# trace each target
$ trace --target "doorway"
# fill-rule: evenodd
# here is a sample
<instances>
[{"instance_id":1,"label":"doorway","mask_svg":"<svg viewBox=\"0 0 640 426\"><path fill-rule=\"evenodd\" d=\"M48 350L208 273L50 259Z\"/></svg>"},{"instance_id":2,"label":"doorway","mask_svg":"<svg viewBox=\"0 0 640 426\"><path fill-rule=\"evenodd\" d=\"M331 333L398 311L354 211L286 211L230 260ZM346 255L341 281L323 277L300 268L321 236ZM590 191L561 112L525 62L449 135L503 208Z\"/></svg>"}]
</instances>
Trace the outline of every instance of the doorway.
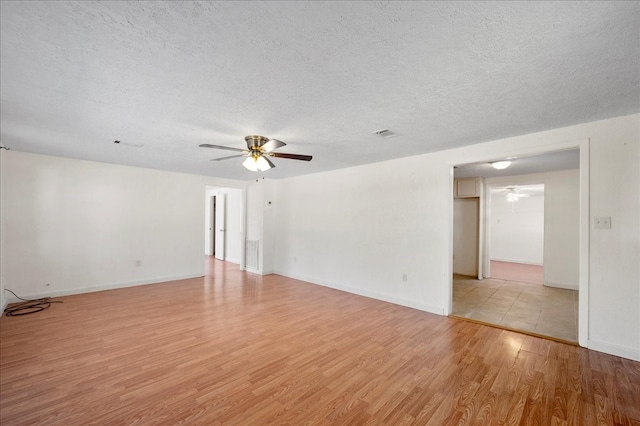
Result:
<instances>
[{"instance_id":1,"label":"doorway","mask_svg":"<svg viewBox=\"0 0 640 426\"><path fill-rule=\"evenodd\" d=\"M477 178L485 181L485 199L480 197L480 216L481 276L477 278L471 274L453 275L451 291L451 314L497 325L510 329L586 344L587 327L588 263L588 222L588 140L575 142L569 149L517 158L507 172L492 170L489 161L455 166L453 179ZM543 216L540 220L545 230L545 237L542 246L543 260L538 256L537 260L524 255L539 243L527 245L523 248L505 247L509 255L499 260L514 260L524 263L540 263L544 268L544 283L548 285L533 284L495 277L490 268L490 261L495 259L496 250L491 249L491 228L497 225L492 216L490 188L503 188L503 198L509 190L514 178L517 185L535 184L536 175L550 179L554 194L548 201L545 187L543 202L536 200L538 204L545 205L553 218L548 224ZM456 253L456 200L452 199L452 252ZM512 205L505 203L509 213L518 213L518 203L526 198L528 203L532 197L519 197ZM573 208L572 213L566 214L563 205L570 198ZM530 229L519 229L520 234L541 233L539 226L537 231ZM550 255L555 261L547 273L546 260ZM561 269L567 264L571 265L571 273ZM452 272L458 272L454 267L456 260L452 259ZM557 251L563 245L564 255ZM574 162L566 167L566 159ZM530 314L535 318L525 318L524 314ZM564 243L570 241L571 249ZM572 329L567 334L568 324ZM565 167L557 167L563 162ZM543 251L550 247L549 253ZM580 309L583 314L578 317Z\"/></svg>"},{"instance_id":2,"label":"doorway","mask_svg":"<svg viewBox=\"0 0 640 426\"><path fill-rule=\"evenodd\" d=\"M216 227L216 196L209 197L210 207L210 218L209 216L210 223L208 229L208 233L207 237L209 240L209 250L206 254L210 256L215 255L215 251L216 235L215 231Z\"/></svg>"},{"instance_id":3,"label":"doorway","mask_svg":"<svg viewBox=\"0 0 640 426\"><path fill-rule=\"evenodd\" d=\"M454 198L453 261L453 273L468 276L478 276L479 238L479 198L475 197L471 198Z\"/></svg>"},{"instance_id":4,"label":"doorway","mask_svg":"<svg viewBox=\"0 0 640 426\"><path fill-rule=\"evenodd\" d=\"M205 185L203 201L204 213L202 240L205 255L226 262L237 263L243 271L245 267L245 243L244 239L246 223L246 189Z\"/></svg>"},{"instance_id":5,"label":"doorway","mask_svg":"<svg viewBox=\"0 0 640 426\"><path fill-rule=\"evenodd\" d=\"M225 194L218 194L213 197L215 209L214 214L214 226L213 231L214 244L213 249L215 258L222 261L226 260L226 202Z\"/></svg>"},{"instance_id":6,"label":"doorway","mask_svg":"<svg viewBox=\"0 0 640 426\"><path fill-rule=\"evenodd\" d=\"M490 185L487 191L489 195L487 213L487 235L488 239L487 254L490 261L486 276L491 278L542 285L544 284L544 226L545 210L544 183L536 184L519 185L515 184L494 186Z\"/></svg>"},{"instance_id":7,"label":"doorway","mask_svg":"<svg viewBox=\"0 0 640 426\"><path fill-rule=\"evenodd\" d=\"M206 231L205 238L205 255L214 257L219 260L226 260L226 256L227 238L226 234L227 228L227 219L226 192L207 190L207 201L205 211L205 227Z\"/></svg>"}]
</instances>

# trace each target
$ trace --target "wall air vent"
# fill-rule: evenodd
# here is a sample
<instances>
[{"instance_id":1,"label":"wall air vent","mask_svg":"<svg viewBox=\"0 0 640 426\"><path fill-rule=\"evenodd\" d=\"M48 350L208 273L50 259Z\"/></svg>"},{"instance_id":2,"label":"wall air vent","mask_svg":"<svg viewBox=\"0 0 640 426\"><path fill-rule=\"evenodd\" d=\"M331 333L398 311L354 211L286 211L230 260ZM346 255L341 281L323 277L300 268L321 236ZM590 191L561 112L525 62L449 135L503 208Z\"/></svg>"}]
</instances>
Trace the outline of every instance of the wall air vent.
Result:
<instances>
[{"instance_id":1,"label":"wall air vent","mask_svg":"<svg viewBox=\"0 0 640 426\"><path fill-rule=\"evenodd\" d=\"M385 138L390 138L396 136L397 134L393 132L388 129L382 129L372 132L372 134Z\"/></svg>"},{"instance_id":2,"label":"wall air vent","mask_svg":"<svg viewBox=\"0 0 640 426\"><path fill-rule=\"evenodd\" d=\"M246 240L245 249L246 253L245 256L245 261L246 267L253 269L258 269L259 265L259 259L258 255L259 245L259 240Z\"/></svg>"}]
</instances>

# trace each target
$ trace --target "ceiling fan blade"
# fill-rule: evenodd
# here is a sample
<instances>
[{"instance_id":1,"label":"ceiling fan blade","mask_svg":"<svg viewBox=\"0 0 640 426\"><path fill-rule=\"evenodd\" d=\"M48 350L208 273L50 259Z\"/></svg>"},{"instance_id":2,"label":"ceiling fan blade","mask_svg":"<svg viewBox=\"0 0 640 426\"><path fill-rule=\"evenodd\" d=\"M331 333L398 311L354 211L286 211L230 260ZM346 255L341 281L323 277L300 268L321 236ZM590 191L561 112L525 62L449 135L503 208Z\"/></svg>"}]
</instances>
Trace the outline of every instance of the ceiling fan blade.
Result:
<instances>
[{"instance_id":1,"label":"ceiling fan blade","mask_svg":"<svg viewBox=\"0 0 640 426\"><path fill-rule=\"evenodd\" d=\"M267 153L284 146L287 144L283 142L275 139L270 139L265 143L261 146L262 150Z\"/></svg>"},{"instance_id":2,"label":"ceiling fan blade","mask_svg":"<svg viewBox=\"0 0 640 426\"><path fill-rule=\"evenodd\" d=\"M293 159L297 160L310 161L312 158L312 156L308 155L291 154L285 153L275 153L271 152L273 153L268 153L269 156L280 158Z\"/></svg>"},{"instance_id":3,"label":"ceiling fan blade","mask_svg":"<svg viewBox=\"0 0 640 426\"><path fill-rule=\"evenodd\" d=\"M239 154L241 155L235 155L223 157L211 159L210 161L218 161L230 159L244 157L245 155L243 154Z\"/></svg>"},{"instance_id":4,"label":"ceiling fan blade","mask_svg":"<svg viewBox=\"0 0 640 426\"><path fill-rule=\"evenodd\" d=\"M237 151L242 152L246 150L237 148L223 146L208 144L200 144L199 147L210 148L221 149L226 150Z\"/></svg>"},{"instance_id":5,"label":"ceiling fan blade","mask_svg":"<svg viewBox=\"0 0 640 426\"><path fill-rule=\"evenodd\" d=\"M265 156L263 156L263 157L270 166L271 168L275 168L276 167L274 163L273 163Z\"/></svg>"}]
</instances>

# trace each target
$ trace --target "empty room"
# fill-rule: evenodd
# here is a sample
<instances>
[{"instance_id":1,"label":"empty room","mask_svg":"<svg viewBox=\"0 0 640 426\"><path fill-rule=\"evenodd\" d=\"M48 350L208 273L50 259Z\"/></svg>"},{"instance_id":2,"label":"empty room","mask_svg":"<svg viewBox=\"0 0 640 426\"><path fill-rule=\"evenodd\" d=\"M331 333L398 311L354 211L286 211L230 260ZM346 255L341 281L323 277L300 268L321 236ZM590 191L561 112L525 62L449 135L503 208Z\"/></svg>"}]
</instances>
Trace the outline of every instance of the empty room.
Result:
<instances>
[{"instance_id":1,"label":"empty room","mask_svg":"<svg viewBox=\"0 0 640 426\"><path fill-rule=\"evenodd\" d=\"M0 388L0 425L325 425L455 425L462 424L640 425L640 42L640 2L179 2L1 1L0 6ZM472 220L458 220L462 210L472 215Z\"/></svg>"}]
</instances>

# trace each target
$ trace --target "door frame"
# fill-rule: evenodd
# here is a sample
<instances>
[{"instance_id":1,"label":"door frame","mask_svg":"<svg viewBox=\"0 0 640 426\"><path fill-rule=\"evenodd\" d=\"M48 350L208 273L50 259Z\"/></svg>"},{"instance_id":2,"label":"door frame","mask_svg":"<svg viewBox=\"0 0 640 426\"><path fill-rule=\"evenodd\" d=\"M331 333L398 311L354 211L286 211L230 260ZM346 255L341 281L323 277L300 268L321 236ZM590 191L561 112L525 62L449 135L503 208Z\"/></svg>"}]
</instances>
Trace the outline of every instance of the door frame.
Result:
<instances>
[{"instance_id":1,"label":"door frame","mask_svg":"<svg viewBox=\"0 0 640 426\"><path fill-rule=\"evenodd\" d=\"M216 216L216 195L211 195L208 200L209 204L209 226L207 238L209 243L209 249L206 255L211 256L215 255L215 238Z\"/></svg>"},{"instance_id":2,"label":"door frame","mask_svg":"<svg viewBox=\"0 0 640 426\"><path fill-rule=\"evenodd\" d=\"M239 270L243 271L246 270L246 243L245 239L247 219L247 193L246 184L243 182L236 185L230 183L230 181L224 181L224 183L216 183L215 179L211 179L211 182L207 182L202 186L204 205L206 206L209 202L207 192L209 190L222 191L230 189L240 190L241 203L240 206L240 224L239 241L240 249ZM204 209L201 217L206 225L206 215ZM205 233L203 234L203 238L208 238L208 232L205 226ZM202 245L205 246L205 240L202 240Z\"/></svg>"},{"instance_id":3,"label":"door frame","mask_svg":"<svg viewBox=\"0 0 640 426\"><path fill-rule=\"evenodd\" d=\"M506 186L515 185L519 186L536 185L532 183L515 184L493 183L485 183L486 202L485 207L485 217L486 237L483 243L484 247L484 257L482 261L484 265L484 273L483 278L491 278L491 249L492 217L492 197L491 190L494 188L500 188ZM544 266L544 249L545 247L547 234L545 225L543 225L543 268ZM546 225L546 203L543 212L543 216ZM546 186L546 182L539 182L538 184ZM508 177L503 178L508 180Z\"/></svg>"},{"instance_id":4,"label":"door frame","mask_svg":"<svg viewBox=\"0 0 640 426\"><path fill-rule=\"evenodd\" d=\"M590 140L587 138L516 149L510 151L504 150L500 156L495 155L466 158L462 161L452 161L448 162L449 170L449 193L453 195L449 199L449 251L448 255L449 263L449 284L445 289L444 315L448 315L452 312L453 266L453 209L454 167L459 164L466 164L486 161L490 162L502 158L535 155L578 148L580 153L579 178L579 268L578 323L578 344L583 347L587 347L589 332L589 244L590 234L589 189L589 160Z\"/></svg>"},{"instance_id":5,"label":"door frame","mask_svg":"<svg viewBox=\"0 0 640 426\"><path fill-rule=\"evenodd\" d=\"M213 196L216 202L215 219L212 224L215 225L213 230L215 237L215 242L216 246L213 249L215 259L226 261L226 238L227 240L226 231L226 192L218 192Z\"/></svg>"}]
</instances>

